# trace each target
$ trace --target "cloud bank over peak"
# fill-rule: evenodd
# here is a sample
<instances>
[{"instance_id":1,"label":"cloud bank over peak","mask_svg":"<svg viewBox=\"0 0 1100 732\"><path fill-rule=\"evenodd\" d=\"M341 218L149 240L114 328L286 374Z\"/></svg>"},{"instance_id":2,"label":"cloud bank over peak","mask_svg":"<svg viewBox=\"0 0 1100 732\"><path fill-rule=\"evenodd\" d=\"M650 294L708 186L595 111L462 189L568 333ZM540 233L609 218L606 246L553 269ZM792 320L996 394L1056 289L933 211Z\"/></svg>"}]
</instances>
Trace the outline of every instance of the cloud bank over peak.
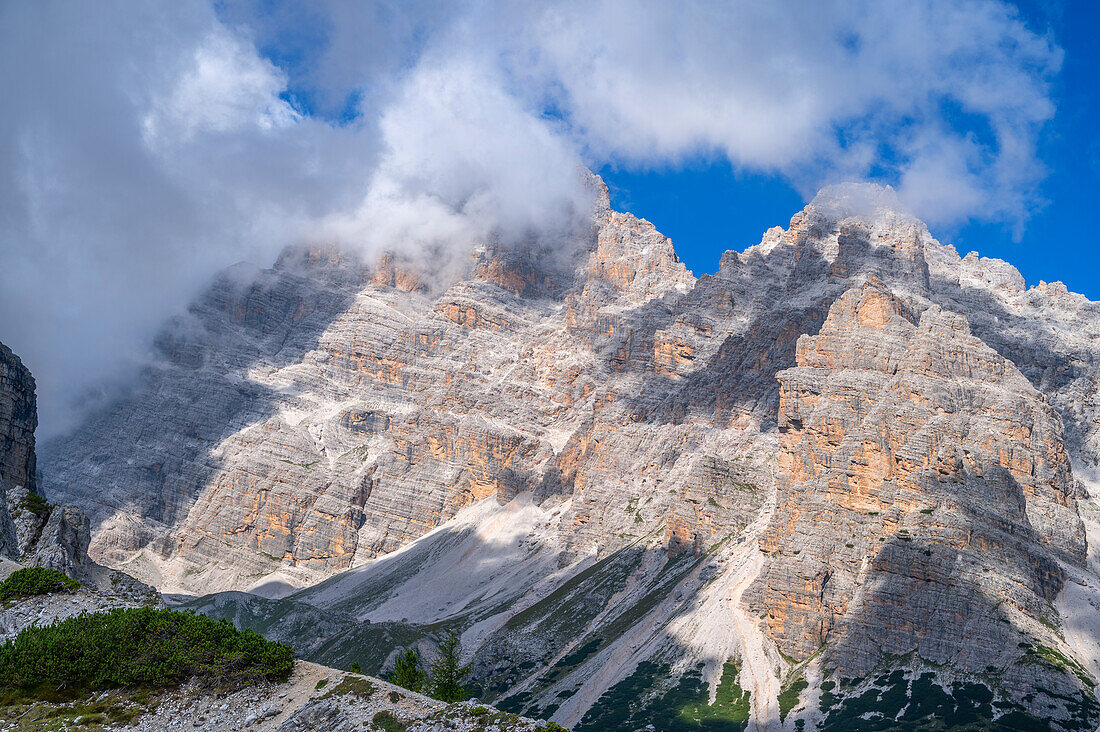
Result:
<instances>
[{"instance_id":1,"label":"cloud bank over peak","mask_svg":"<svg viewBox=\"0 0 1100 732\"><path fill-rule=\"evenodd\" d=\"M333 241L365 251L450 247L457 252L491 236L506 242L538 232L568 231L591 203L580 169L608 165L643 168L726 158L737 168L784 176L808 198L823 184L868 178L893 185L906 207L934 225L978 219L1024 226L1045 170L1035 150L1043 126L1055 112L1049 87L1061 64L1061 51L1050 38L1028 28L1011 5L997 0L895 4L857 1L738 3L621 1L489 2L218 0L75 3L44 1L0 4L0 89L7 103L0 130L0 338L22 354L38 378L44 434L69 426L73 405L96 385L137 368L156 327L185 304L215 270L244 259L266 266L287 243Z\"/></svg>"},{"instance_id":2,"label":"cloud bank over peak","mask_svg":"<svg viewBox=\"0 0 1100 732\"><path fill-rule=\"evenodd\" d=\"M1061 52L1048 40L1029 31L1010 6L995 2L952 3L804 2L715 4L702 2L643 4L608 1L549 9L533 23L532 39L543 38L533 72L546 81L593 155L645 165L656 160L676 161L696 153L726 156L735 166L779 172L792 180L808 198L821 184L849 178L885 177L918 214L937 224L974 216L1024 221L1043 168L1034 157L1039 127L1054 114L1047 83L1061 64Z\"/></svg>"}]
</instances>

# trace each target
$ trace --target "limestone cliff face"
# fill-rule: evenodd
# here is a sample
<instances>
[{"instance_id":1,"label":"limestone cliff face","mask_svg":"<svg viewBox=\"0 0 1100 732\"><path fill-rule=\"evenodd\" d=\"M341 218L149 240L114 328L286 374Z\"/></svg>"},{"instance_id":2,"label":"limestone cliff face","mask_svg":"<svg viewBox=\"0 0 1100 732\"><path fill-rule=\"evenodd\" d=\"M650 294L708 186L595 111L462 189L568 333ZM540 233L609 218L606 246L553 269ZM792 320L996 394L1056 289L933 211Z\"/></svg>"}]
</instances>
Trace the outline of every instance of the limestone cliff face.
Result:
<instances>
[{"instance_id":1,"label":"limestone cliff face","mask_svg":"<svg viewBox=\"0 0 1100 732\"><path fill-rule=\"evenodd\" d=\"M782 675L813 654L830 673L855 677L905 654L996 676L1006 689L1071 689L1043 678L1019 644L1037 642L1100 674L1100 658L1072 648L1048 625L1066 587L1085 587L1100 604L1100 554L1085 541L1098 511L1088 486L1100 461L1100 306L1055 284L1028 289L1010 264L959 254L902 211L889 189L843 186L828 190L754 247L724 254L717 273L694 278L654 226L598 200L590 224L562 252L538 241L519 247L482 246L449 276L393 255L370 261L328 250L290 251L267 271L240 266L226 272L156 339L157 359L130 393L42 451L46 492L89 508L92 556L167 590L194 592L250 588L277 595L330 578L294 597L352 618L467 627L481 668L514 682L494 691L544 705L568 696L556 718L571 725L606 691L652 659L666 659L678 674L702 664L707 681L721 677L721 659L735 657L754 682L754 718L771 718ZM526 672L499 670L499 651L524 658ZM429 581L412 557L450 568ZM1032 712L1063 703L1032 695ZM563 620L561 598L575 598Z\"/></svg>"},{"instance_id":2,"label":"limestone cliff face","mask_svg":"<svg viewBox=\"0 0 1100 732\"><path fill-rule=\"evenodd\" d=\"M768 558L751 594L755 607L766 614L769 633L789 655L804 659L826 643L839 645L838 658L850 673L867 674L885 653L900 655L916 648L922 657L937 663L951 661L976 672L1018 642L1012 624L979 622L982 618L1022 613L1038 621L1063 587L1062 561L1083 565L1086 551L1084 529L1076 510L1077 489L1064 446L1061 421L1043 397L1013 365L972 335L966 319L932 304L918 315L875 283L850 290L834 303L818 335L798 339L797 367L780 371L778 509L760 544Z\"/></svg>"},{"instance_id":3,"label":"limestone cliff face","mask_svg":"<svg viewBox=\"0 0 1100 732\"><path fill-rule=\"evenodd\" d=\"M400 547L445 521L465 506L491 496L503 501L523 492L560 496L570 488L584 493L575 510L578 551L591 551L604 543L608 525L631 527L639 511L656 521L672 496L644 508L603 481L609 471L617 482L653 481L682 455L693 465L695 449L708 440L706 426L650 431L630 428L630 403L604 378L640 358L668 375L691 370L691 345L678 345L674 334L640 334L646 352L636 355L632 326L619 328L616 314L686 292L695 281L654 226L626 214L601 210L591 237L572 258L516 252L476 251L467 277L441 290L409 285L414 276L400 274L391 256L369 266L342 254L287 253L271 271L227 271L185 315L168 326L156 342L162 358L131 398L94 417L84 437L62 440L50 449L50 488L89 508L95 527L91 554L167 588L200 590L247 586L266 577L302 585ZM640 437L657 441L651 454L621 449ZM121 461L117 435L127 436ZM708 503L701 513L718 515Z\"/></svg>"}]
</instances>

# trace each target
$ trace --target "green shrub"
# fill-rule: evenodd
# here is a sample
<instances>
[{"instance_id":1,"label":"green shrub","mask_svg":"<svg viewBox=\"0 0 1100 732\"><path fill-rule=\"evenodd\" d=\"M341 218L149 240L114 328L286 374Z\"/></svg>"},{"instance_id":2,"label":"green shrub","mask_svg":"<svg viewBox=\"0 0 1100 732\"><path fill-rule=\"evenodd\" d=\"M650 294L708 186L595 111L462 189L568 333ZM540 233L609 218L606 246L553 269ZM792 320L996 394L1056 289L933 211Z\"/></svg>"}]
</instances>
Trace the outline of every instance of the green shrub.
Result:
<instances>
[{"instance_id":1,"label":"green shrub","mask_svg":"<svg viewBox=\"0 0 1100 732\"><path fill-rule=\"evenodd\" d=\"M41 567L31 567L18 570L12 574L0 584L0 604L14 599L63 591L71 591L79 587L79 582L58 571Z\"/></svg>"},{"instance_id":2,"label":"green shrub","mask_svg":"<svg viewBox=\"0 0 1100 732\"><path fill-rule=\"evenodd\" d=\"M327 698L351 694L361 698L368 699L374 694L374 687L369 679L345 675L339 684L326 693L323 698Z\"/></svg>"},{"instance_id":3,"label":"green shrub","mask_svg":"<svg viewBox=\"0 0 1100 732\"><path fill-rule=\"evenodd\" d=\"M268 641L251 630L239 631L227 620L171 610L158 610L146 607L75 616L46 627L33 626L22 630L14 640L0 646L0 690L67 689L89 688L98 689L138 686L157 688L175 686L194 678L209 687L229 690L242 688L262 680L285 681L293 669L293 653L288 646Z\"/></svg>"},{"instance_id":4,"label":"green shrub","mask_svg":"<svg viewBox=\"0 0 1100 732\"><path fill-rule=\"evenodd\" d=\"M44 497L28 490L22 502L22 508L34 515L44 520L48 519L53 507Z\"/></svg>"},{"instance_id":5,"label":"green shrub","mask_svg":"<svg viewBox=\"0 0 1100 732\"><path fill-rule=\"evenodd\" d=\"M386 711L376 713L372 719L374 725L377 725L387 732L405 732L406 726L390 713Z\"/></svg>"}]
</instances>

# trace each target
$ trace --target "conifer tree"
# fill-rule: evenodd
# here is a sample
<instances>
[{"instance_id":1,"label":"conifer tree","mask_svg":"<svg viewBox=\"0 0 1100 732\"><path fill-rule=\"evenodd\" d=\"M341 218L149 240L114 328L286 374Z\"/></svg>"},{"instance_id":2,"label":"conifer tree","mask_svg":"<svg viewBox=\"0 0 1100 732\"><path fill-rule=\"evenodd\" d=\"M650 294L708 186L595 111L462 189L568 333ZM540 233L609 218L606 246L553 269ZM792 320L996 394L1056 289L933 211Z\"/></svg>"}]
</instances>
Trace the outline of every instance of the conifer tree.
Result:
<instances>
[{"instance_id":1,"label":"conifer tree","mask_svg":"<svg viewBox=\"0 0 1100 732\"><path fill-rule=\"evenodd\" d=\"M440 645L438 656L432 664L428 679L427 688L430 695L439 700L450 703L464 700L470 695L463 685L470 673L470 667L461 665L459 660L461 652L458 635L452 631Z\"/></svg>"},{"instance_id":2,"label":"conifer tree","mask_svg":"<svg viewBox=\"0 0 1100 732\"><path fill-rule=\"evenodd\" d=\"M419 658L415 650L410 648L402 655L398 657L394 671L389 680L395 684L415 692L419 692L424 688L427 678L427 674L419 665Z\"/></svg>"}]
</instances>

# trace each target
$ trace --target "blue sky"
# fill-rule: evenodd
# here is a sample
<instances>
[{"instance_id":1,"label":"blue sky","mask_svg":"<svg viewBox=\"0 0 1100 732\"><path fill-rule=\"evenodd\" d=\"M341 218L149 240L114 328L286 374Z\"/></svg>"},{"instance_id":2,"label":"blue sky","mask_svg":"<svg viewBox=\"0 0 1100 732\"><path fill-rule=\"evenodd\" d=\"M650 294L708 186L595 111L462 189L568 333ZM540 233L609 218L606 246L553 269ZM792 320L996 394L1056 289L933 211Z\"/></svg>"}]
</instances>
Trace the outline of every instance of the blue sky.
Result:
<instances>
[{"instance_id":1,"label":"blue sky","mask_svg":"<svg viewBox=\"0 0 1100 732\"><path fill-rule=\"evenodd\" d=\"M1065 3L1024 3L1019 6L1032 30L1051 33L1065 52L1063 67L1052 83L1057 113L1040 133L1038 155L1049 171L1039 187L1039 200L1016 237L1012 223L963 221L931 227L933 235L964 253L972 250L1009 261L1020 270L1029 285L1057 280L1094 300L1100 300L1100 231L1092 221L1100 204L1100 49L1095 33L1100 26L1100 4L1089 0L1071 0ZM611 187L613 204L648 219L673 240L679 255L696 275L715 272L722 251L754 245L768 227L785 224L805 202L786 177L733 169L727 160L695 161L682 165L634 169L606 164L599 171Z\"/></svg>"}]
</instances>

